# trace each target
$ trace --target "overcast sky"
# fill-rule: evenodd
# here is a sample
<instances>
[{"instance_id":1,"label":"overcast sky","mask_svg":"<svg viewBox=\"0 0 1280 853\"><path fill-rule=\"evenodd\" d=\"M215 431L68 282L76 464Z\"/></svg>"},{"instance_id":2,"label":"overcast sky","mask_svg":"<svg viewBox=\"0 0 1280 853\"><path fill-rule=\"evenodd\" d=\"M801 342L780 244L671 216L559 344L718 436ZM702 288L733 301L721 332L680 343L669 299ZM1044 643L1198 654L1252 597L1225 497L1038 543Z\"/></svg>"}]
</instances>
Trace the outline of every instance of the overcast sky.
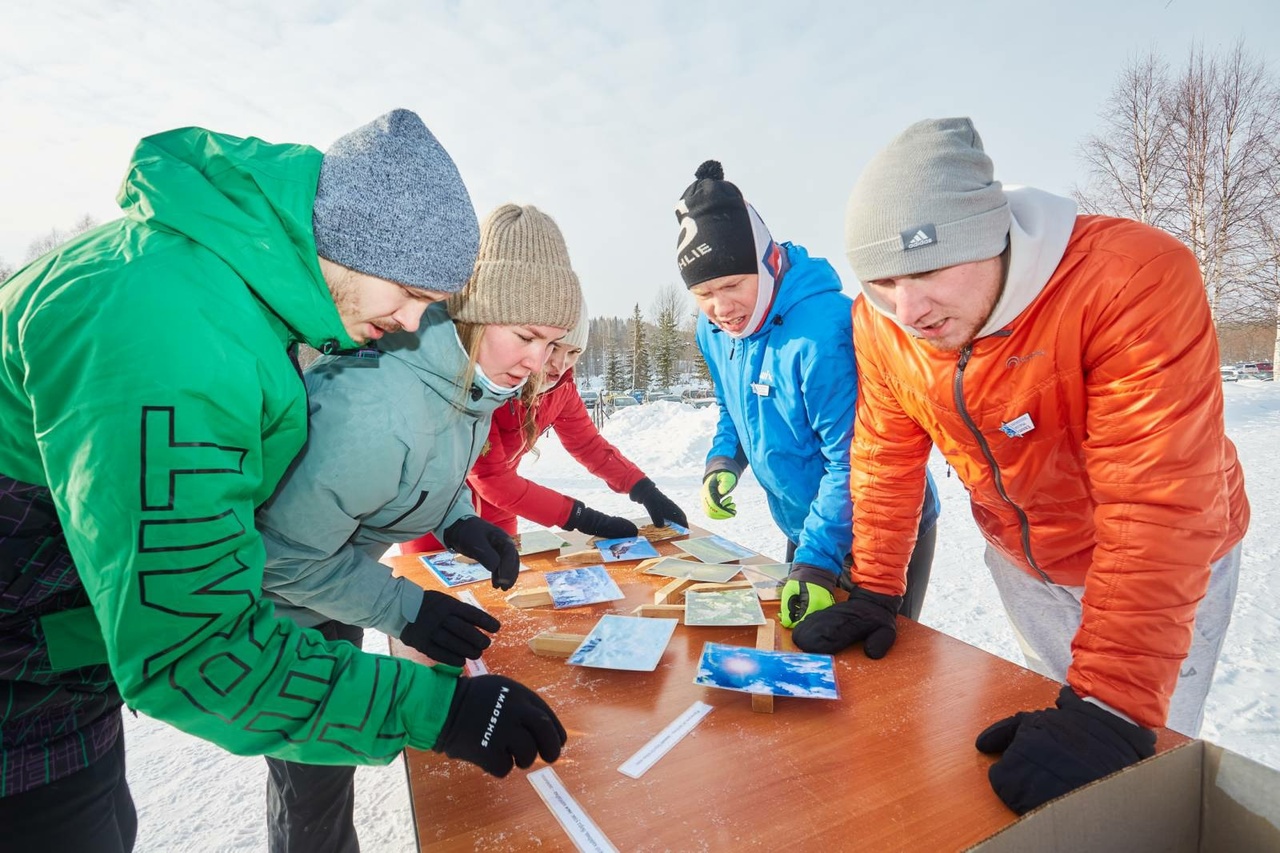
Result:
<instances>
[{"instance_id":1,"label":"overcast sky","mask_svg":"<svg viewBox=\"0 0 1280 853\"><path fill-rule=\"evenodd\" d=\"M949 115L972 115L1003 180L1065 193L1084 177L1076 151L1126 61L1153 46L1177 64L1197 39L1211 49L1228 49L1237 39L1280 72L1280 3L1275 0L1080 0L1053 2L750 2L431 2L427 0L259 0L0 0L0 258L16 265L32 240L87 213L103 221L115 217L114 196L135 142L146 133L193 124L240 135L326 147L334 138L396 106L417 110L458 162L480 216L504 201L535 204L559 221L594 315L627 313L637 301L647 312L660 286L676 283L674 204L702 159L718 158L779 239L792 240L831 260L849 290L855 285L841 248L844 205L860 168L891 137L916 119Z\"/></svg>"}]
</instances>

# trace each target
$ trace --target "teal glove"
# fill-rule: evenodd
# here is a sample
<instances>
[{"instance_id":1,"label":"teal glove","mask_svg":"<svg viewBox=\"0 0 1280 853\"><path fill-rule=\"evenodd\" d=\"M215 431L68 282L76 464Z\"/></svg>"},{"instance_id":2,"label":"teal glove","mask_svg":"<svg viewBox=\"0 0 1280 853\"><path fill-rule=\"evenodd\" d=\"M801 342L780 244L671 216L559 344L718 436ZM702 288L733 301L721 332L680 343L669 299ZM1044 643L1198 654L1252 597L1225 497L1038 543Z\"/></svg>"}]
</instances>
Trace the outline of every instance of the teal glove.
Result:
<instances>
[{"instance_id":1,"label":"teal glove","mask_svg":"<svg viewBox=\"0 0 1280 853\"><path fill-rule=\"evenodd\" d=\"M732 499L726 496L736 487L738 480L737 475L729 471L721 470L707 474L704 479L702 491L702 499L704 510L707 516L716 520L722 520L734 517L736 513L736 508Z\"/></svg>"},{"instance_id":2,"label":"teal glove","mask_svg":"<svg viewBox=\"0 0 1280 853\"><path fill-rule=\"evenodd\" d=\"M794 564L780 596L779 619L784 627L791 628L812 614L830 607L835 604L833 595L836 577L833 573L802 563Z\"/></svg>"}]
</instances>

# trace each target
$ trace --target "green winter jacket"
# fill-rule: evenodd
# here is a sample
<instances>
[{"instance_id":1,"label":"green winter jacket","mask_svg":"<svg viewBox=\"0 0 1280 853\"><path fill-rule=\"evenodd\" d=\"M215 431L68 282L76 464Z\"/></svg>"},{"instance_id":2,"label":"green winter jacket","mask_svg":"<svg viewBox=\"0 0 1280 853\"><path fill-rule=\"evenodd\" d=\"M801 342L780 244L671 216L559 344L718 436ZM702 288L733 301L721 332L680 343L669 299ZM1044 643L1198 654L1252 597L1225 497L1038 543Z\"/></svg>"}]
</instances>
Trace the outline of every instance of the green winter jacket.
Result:
<instances>
[{"instance_id":1,"label":"green winter jacket","mask_svg":"<svg viewBox=\"0 0 1280 853\"><path fill-rule=\"evenodd\" d=\"M0 473L50 488L117 684L127 705L239 754L263 754L316 764L386 763L405 745L433 747L454 693L457 672L360 652L276 617L261 595L265 552L253 518L305 441L307 412L304 388L286 349L299 339L325 350L352 346L318 268L311 215L322 154L311 147L269 144L188 127L146 138L139 144L119 197L126 218L101 226L19 272L0 287ZM93 661L84 641L84 609L42 621L52 657L73 666Z\"/></svg>"},{"instance_id":2,"label":"green winter jacket","mask_svg":"<svg viewBox=\"0 0 1280 853\"><path fill-rule=\"evenodd\" d=\"M431 533L443 540L443 531L459 519L475 514L465 478L487 440L493 410L517 393L498 395L477 382L462 386L468 361L443 303L429 307L418 332L389 335L380 342L383 353L377 361L338 356L321 357L306 372L311 428L306 448L257 519L267 550L265 589L279 611L310 627L330 619L380 630L396 637L417 614L423 597L421 588L377 562L390 545Z\"/></svg>"}]
</instances>

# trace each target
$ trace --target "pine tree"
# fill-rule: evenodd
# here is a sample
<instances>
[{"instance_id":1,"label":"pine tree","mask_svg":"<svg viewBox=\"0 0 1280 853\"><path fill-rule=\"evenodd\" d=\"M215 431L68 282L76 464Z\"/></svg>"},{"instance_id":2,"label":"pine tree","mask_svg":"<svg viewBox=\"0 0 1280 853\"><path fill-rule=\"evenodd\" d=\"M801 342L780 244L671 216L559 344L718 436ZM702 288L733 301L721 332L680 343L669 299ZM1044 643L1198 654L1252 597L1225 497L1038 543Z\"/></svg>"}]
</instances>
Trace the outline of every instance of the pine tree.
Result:
<instances>
[{"instance_id":1,"label":"pine tree","mask_svg":"<svg viewBox=\"0 0 1280 853\"><path fill-rule=\"evenodd\" d=\"M643 391L649 390L651 380L650 355L648 349L645 322L638 303L636 303L631 320L631 388Z\"/></svg>"},{"instance_id":2,"label":"pine tree","mask_svg":"<svg viewBox=\"0 0 1280 853\"><path fill-rule=\"evenodd\" d=\"M657 386L668 389L678 381L680 374L680 363L684 342L679 327L679 319L682 312L684 299L683 295L674 285L668 285L660 291L653 307L655 327L654 354L654 369Z\"/></svg>"}]
</instances>

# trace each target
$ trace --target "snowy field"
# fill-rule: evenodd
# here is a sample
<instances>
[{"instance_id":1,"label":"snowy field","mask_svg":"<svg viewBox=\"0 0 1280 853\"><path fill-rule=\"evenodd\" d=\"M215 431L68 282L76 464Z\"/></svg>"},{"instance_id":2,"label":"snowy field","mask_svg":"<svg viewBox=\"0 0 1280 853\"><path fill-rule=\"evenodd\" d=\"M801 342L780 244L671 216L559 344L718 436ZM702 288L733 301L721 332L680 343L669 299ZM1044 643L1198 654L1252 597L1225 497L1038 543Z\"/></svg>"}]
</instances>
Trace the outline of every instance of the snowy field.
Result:
<instances>
[{"instance_id":1,"label":"snowy field","mask_svg":"<svg viewBox=\"0 0 1280 853\"><path fill-rule=\"evenodd\" d=\"M1227 430L1241 452L1253 514L1246 540L1236 609L1209 699L1201 736L1268 765L1280 767L1280 383L1242 382L1225 384ZM139 812L138 853L265 850L264 803L265 766L261 759L236 757L151 719L125 715L130 781ZM688 511L690 520L778 560L784 556L785 541L771 523L762 491L749 473L735 492L738 518L715 523L702 516L698 496L703 461L714 427L715 409L696 410L673 402L623 409L607 423L603 433ZM983 542L969 514L963 486L935 459L934 471L943 501L936 558L922 622L1001 657L1021 663L1019 652L982 559ZM399 759L390 766L357 770L357 826L365 853L398 853L415 849L404 769ZM540 441L540 458L526 458L523 473L605 512L637 516L643 511L624 496L612 494L573 461L551 435ZM385 637L368 631L365 648L386 651Z\"/></svg>"}]
</instances>

